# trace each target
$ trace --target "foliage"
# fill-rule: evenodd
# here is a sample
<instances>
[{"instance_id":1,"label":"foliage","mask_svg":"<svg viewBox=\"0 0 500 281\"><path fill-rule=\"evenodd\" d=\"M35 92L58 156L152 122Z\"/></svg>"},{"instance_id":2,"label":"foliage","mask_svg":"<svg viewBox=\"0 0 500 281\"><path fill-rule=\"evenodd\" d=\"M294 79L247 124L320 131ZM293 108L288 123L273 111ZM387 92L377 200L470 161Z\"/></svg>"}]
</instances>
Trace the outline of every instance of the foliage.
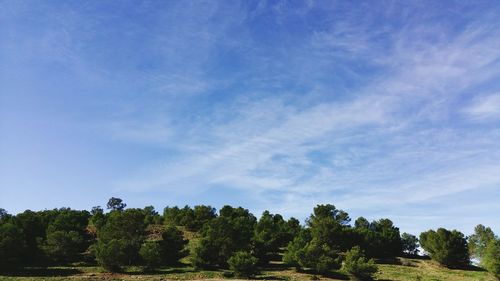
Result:
<instances>
[{"instance_id":1,"label":"foliage","mask_svg":"<svg viewBox=\"0 0 500 281\"><path fill-rule=\"evenodd\" d=\"M162 251L162 255L163 263L169 265L173 265L178 264L180 259L188 255L189 254L185 247L189 240L184 239L181 231L174 227L167 227L162 234L162 240L159 241L159 245Z\"/></svg>"},{"instance_id":2,"label":"foliage","mask_svg":"<svg viewBox=\"0 0 500 281\"><path fill-rule=\"evenodd\" d=\"M162 224L162 219L158 212L156 212L153 206L147 206L143 208L144 218L144 222L146 225L155 224Z\"/></svg>"},{"instance_id":3,"label":"foliage","mask_svg":"<svg viewBox=\"0 0 500 281\"><path fill-rule=\"evenodd\" d=\"M268 212L270 211L265 211L255 226L254 234L252 239L253 243L253 252L258 259L260 264L267 264L273 256L278 254L280 247L286 246L289 241L288 231L288 227L287 223L280 214L273 215Z\"/></svg>"},{"instance_id":4,"label":"foliage","mask_svg":"<svg viewBox=\"0 0 500 281\"><path fill-rule=\"evenodd\" d=\"M144 214L141 209L127 209L123 211L114 210L110 212L105 225L98 231L97 236L98 242L104 245L111 241L118 240L122 244L124 253L126 257L126 262L129 264L136 264L140 259L139 254L139 250L144 240L145 229L144 220Z\"/></svg>"},{"instance_id":5,"label":"foliage","mask_svg":"<svg viewBox=\"0 0 500 281\"><path fill-rule=\"evenodd\" d=\"M407 233L403 233L401 236L402 248L404 253L411 255L418 255L419 250L418 249L419 245L418 241L419 242L417 237L411 234Z\"/></svg>"},{"instance_id":6,"label":"foliage","mask_svg":"<svg viewBox=\"0 0 500 281\"><path fill-rule=\"evenodd\" d=\"M355 244L362 246L361 247L369 257L385 258L396 257L402 253L403 247L400 235L399 228L395 227L390 219L382 219L369 223L362 216L355 221L355 227L354 232L355 236L354 240L358 240Z\"/></svg>"},{"instance_id":7,"label":"foliage","mask_svg":"<svg viewBox=\"0 0 500 281\"><path fill-rule=\"evenodd\" d=\"M495 241L495 235L491 229L480 224L475 227L473 235L469 236L468 241L469 254L477 259L481 260L486 249L489 243Z\"/></svg>"},{"instance_id":8,"label":"foliage","mask_svg":"<svg viewBox=\"0 0 500 281\"><path fill-rule=\"evenodd\" d=\"M257 267L258 259L250 254L250 252L240 251L237 252L229 258L228 262L230 269L234 272L236 276L249 278L255 276L259 272Z\"/></svg>"},{"instance_id":9,"label":"foliage","mask_svg":"<svg viewBox=\"0 0 500 281\"><path fill-rule=\"evenodd\" d=\"M288 264L288 265L296 267L297 269L301 269L303 265L302 261L305 254L305 250L307 246L311 239L310 231L307 229L302 229L296 237L290 242L286 248L283 258L284 263Z\"/></svg>"},{"instance_id":10,"label":"foliage","mask_svg":"<svg viewBox=\"0 0 500 281\"><path fill-rule=\"evenodd\" d=\"M421 245L431 258L444 265L451 268L457 268L469 266L469 258L467 242L462 233L456 230L450 231L440 227L437 231L431 230L421 233L420 240Z\"/></svg>"},{"instance_id":11,"label":"foliage","mask_svg":"<svg viewBox=\"0 0 500 281\"><path fill-rule=\"evenodd\" d=\"M14 224L9 222L7 222L0 225L0 269L11 269L22 265L26 249L25 243L21 228Z\"/></svg>"},{"instance_id":12,"label":"foliage","mask_svg":"<svg viewBox=\"0 0 500 281\"><path fill-rule=\"evenodd\" d=\"M313 240L307 244L303 250L302 254L299 259L299 265L303 268L309 268L313 270L318 273L322 274L327 273L331 270L340 268L340 258L337 251L331 248L328 244L319 242L319 241L313 238Z\"/></svg>"},{"instance_id":13,"label":"foliage","mask_svg":"<svg viewBox=\"0 0 500 281\"><path fill-rule=\"evenodd\" d=\"M250 242L253 234L254 226L256 223L256 218L246 209L240 208L234 208L230 206L224 206L220 211L220 215L206 224L201 233L201 238L196 248L192 257L192 262L194 266L204 268L214 266L219 266L223 267L227 266L227 261L236 251L245 251L250 250Z\"/></svg>"},{"instance_id":14,"label":"foliage","mask_svg":"<svg viewBox=\"0 0 500 281\"><path fill-rule=\"evenodd\" d=\"M484 252L483 256L481 260L481 265L487 270L492 273L499 278L500 278L500 240L496 239L492 241L491 240L488 244Z\"/></svg>"},{"instance_id":15,"label":"foliage","mask_svg":"<svg viewBox=\"0 0 500 281\"><path fill-rule=\"evenodd\" d=\"M163 253L162 248L159 242L157 241L145 241L141 246L139 253L141 257L145 263L148 268L154 268L162 264L163 260Z\"/></svg>"},{"instance_id":16,"label":"foliage","mask_svg":"<svg viewBox=\"0 0 500 281\"><path fill-rule=\"evenodd\" d=\"M107 205L107 209L115 210L120 211L124 210L127 204L123 203L123 199L113 197L109 199Z\"/></svg>"},{"instance_id":17,"label":"foliage","mask_svg":"<svg viewBox=\"0 0 500 281\"><path fill-rule=\"evenodd\" d=\"M90 213L86 211L82 211L72 210L68 208L63 208L58 210L52 221L48 224L46 234L46 241L41 246L44 252L50 260L60 263L66 263L76 261L80 258L80 254L86 250L90 244L90 237L86 230L90 215Z\"/></svg>"},{"instance_id":18,"label":"foliage","mask_svg":"<svg viewBox=\"0 0 500 281\"><path fill-rule=\"evenodd\" d=\"M78 260L80 251L79 249L79 245L82 244L83 240L82 236L75 231L69 231L69 232L57 230L57 231L50 232L47 236L47 239L45 243L42 247L45 252L49 258L56 262L65 264L69 262Z\"/></svg>"},{"instance_id":19,"label":"foliage","mask_svg":"<svg viewBox=\"0 0 500 281\"><path fill-rule=\"evenodd\" d=\"M164 210L164 220L165 224L169 225L178 226L183 226L187 229L191 231L198 231L207 223L216 217L216 210L210 206L202 205L197 205L192 209L187 204L184 208L180 209L177 207L166 207Z\"/></svg>"},{"instance_id":20,"label":"foliage","mask_svg":"<svg viewBox=\"0 0 500 281\"><path fill-rule=\"evenodd\" d=\"M121 271L121 267L126 264L127 258L127 249L128 245L125 239L112 239L108 241L99 241L96 247L96 260L103 268L112 272L116 272Z\"/></svg>"},{"instance_id":21,"label":"foliage","mask_svg":"<svg viewBox=\"0 0 500 281\"><path fill-rule=\"evenodd\" d=\"M373 259L367 259L359 246L354 246L351 250L347 251L344 263L343 264L342 269L356 278L362 280L370 280L377 271L378 269L375 264Z\"/></svg>"}]
</instances>

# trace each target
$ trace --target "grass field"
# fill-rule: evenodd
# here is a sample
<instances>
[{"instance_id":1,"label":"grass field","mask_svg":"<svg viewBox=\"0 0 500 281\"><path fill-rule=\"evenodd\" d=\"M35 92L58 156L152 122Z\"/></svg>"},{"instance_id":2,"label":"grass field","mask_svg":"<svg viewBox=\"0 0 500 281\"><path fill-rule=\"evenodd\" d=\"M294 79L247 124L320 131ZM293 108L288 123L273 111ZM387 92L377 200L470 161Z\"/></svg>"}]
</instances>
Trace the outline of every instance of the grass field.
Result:
<instances>
[{"instance_id":1,"label":"grass field","mask_svg":"<svg viewBox=\"0 0 500 281\"><path fill-rule=\"evenodd\" d=\"M60 280L169 280L203 280L210 279L214 280L229 279L234 280L228 271L197 271L188 266L173 268L162 268L154 272L143 272L141 267L127 267L124 273L114 274L104 272L100 267L94 266L77 266L73 267L52 267L44 269L38 268L29 268L14 274L10 274L0 275L0 280L20 281L23 280L47 280L51 281ZM443 280L458 281L494 281L498 280L492 275L485 271L477 270L452 270L444 268L429 260L411 259L407 259L401 258L399 264L379 264L379 271L376 275L375 280L390 280L413 281L417 280L426 281L439 281ZM285 267L279 264L276 264L264 270L254 279L261 280L314 280L318 278L321 280L347 280L350 278L341 271L335 271L327 276L317 276L313 274L297 272L293 269Z\"/></svg>"}]
</instances>

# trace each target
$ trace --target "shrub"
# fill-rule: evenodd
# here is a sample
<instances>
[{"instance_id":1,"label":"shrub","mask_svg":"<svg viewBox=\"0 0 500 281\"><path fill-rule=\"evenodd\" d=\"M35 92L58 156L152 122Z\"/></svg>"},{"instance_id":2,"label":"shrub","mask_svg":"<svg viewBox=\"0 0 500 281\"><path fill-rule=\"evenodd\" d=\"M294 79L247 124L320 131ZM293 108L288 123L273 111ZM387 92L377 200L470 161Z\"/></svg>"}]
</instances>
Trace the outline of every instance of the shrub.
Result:
<instances>
[{"instance_id":1,"label":"shrub","mask_svg":"<svg viewBox=\"0 0 500 281\"><path fill-rule=\"evenodd\" d=\"M249 278L255 276L258 272L258 266L257 268L258 259L247 252L240 251L235 253L234 255L229 258L228 262L230 269L234 272L236 276Z\"/></svg>"},{"instance_id":2,"label":"shrub","mask_svg":"<svg viewBox=\"0 0 500 281\"><path fill-rule=\"evenodd\" d=\"M141 246L139 253L145 264L149 269L155 268L157 266L162 264L163 259L163 255L161 245L156 241L145 241Z\"/></svg>"},{"instance_id":3,"label":"shrub","mask_svg":"<svg viewBox=\"0 0 500 281\"><path fill-rule=\"evenodd\" d=\"M367 259L362 251L358 245L349 250L346 254L345 260L343 266L343 270L352 275L355 279L364 280L370 280L377 271L378 269L373 260L374 259Z\"/></svg>"}]
</instances>

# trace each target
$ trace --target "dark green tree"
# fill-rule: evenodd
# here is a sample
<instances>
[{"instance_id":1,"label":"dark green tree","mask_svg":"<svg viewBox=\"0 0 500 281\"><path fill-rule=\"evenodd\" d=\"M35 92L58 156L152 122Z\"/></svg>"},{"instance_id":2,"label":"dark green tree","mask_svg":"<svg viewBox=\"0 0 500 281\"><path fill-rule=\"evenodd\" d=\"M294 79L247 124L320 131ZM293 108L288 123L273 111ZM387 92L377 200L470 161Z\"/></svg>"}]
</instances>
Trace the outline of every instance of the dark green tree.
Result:
<instances>
[{"instance_id":1,"label":"dark green tree","mask_svg":"<svg viewBox=\"0 0 500 281\"><path fill-rule=\"evenodd\" d=\"M116 210L121 211L125 209L126 205L123 201L122 199L114 197L113 197L109 199L107 205L107 209Z\"/></svg>"},{"instance_id":2,"label":"dark green tree","mask_svg":"<svg viewBox=\"0 0 500 281\"><path fill-rule=\"evenodd\" d=\"M187 256L189 253L185 247L189 241L186 238L185 240L181 231L174 227L171 226L166 228L162 234L162 240L158 242L162 252L162 263L169 265L174 265L178 264L180 259Z\"/></svg>"},{"instance_id":3,"label":"dark green tree","mask_svg":"<svg viewBox=\"0 0 500 281\"><path fill-rule=\"evenodd\" d=\"M158 212L156 212L153 206L146 206L143 210L145 219L144 222L147 225L158 224L162 224L162 220L161 217Z\"/></svg>"},{"instance_id":4,"label":"dark green tree","mask_svg":"<svg viewBox=\"0 0 500 281\"><path fill-rule=\"evenodd\" d=\"M96 259L99 264L105 269L112 272L118 272L122 270L122 266L126 264L128 257L127 249L129 245L125 239L112 239L108 241L99 241L96 246Z\"/></svg>"},{"instance_id":5,"label":"dark green tree","mask_svg":"<svg viewBox=\"0 0 500 281\"><path fill-rule=\"evenodd\" d=\"M109 248L106 244L115 241L113 247L120 246L124 253L126 258L124 264L136 264L140 259L138 252L144 240L145 233L144 214L142 209L127 209L123 211L114 210L109 213L106 223L97 233L98 245L101 248L105 250ZM117 259L121 262L124 259ZM98 254L99 250L95 253ZM97 257L100 260L104 260ZM106 268L106 265L102 265Z\"/></svg>"},{"instance_id":6,"label":"dark green tree","mask_svg":"<svg viewBox=\"0 0 500 281\"><path fill-rule=\"evenodd\" d=\"M48 258L50 260L57 263L66 263L76 261L80 259L82 254L89 246L92 243L91 238L87 231L87 227L90 216L90 212L84 211L72 210L68 208L62 208L57 210L56 214L48 225L46 232L46 240L41 246Z\"/></svg>"},{"instance_id":7,"label":"dark green tree","mask_svg":"<svg viewBox=\"0 0 500 281\"><path fill-rule=\"evenodd\" d=\"M0 270L10 269L14 269L21 266L25 264L26 250L25 240L23 236L22 229L16 225L10 222L5 222L0 225Z\"/></svg>"},{"instance_id":8,"label":"dark green tree","mask_svg":"<svg viewBox=\"0 0 500 281\"><path fill-rule=\"evenodd\" d=\"M254 235L252 239L253 243L253 250L254 254L259 260L259 264L266 264L270 261L272 257L278 254L280 247L286 246L288 238L288 228L287 224L280 214L273 215L268 212L270 211L265 211L255 226Z\"/></svg>"},{"instance_id":9,"label":"dark green tree","mask_svg":"<svg viewBox=\"0 0 500 281\"><path fill-rule=\"evenodd\" d=\"M467 241L462 233L456 230L450 231L440 227L437 231L431 230L420 234L420 242L422 247L429 255L432 259L450 268L463 268L469 265L470 261L469 258Z\"/></svg>"},{"instance_id":10,"label":"dark green tree","mask_svg":"<svg viewBox=\"0 0 500 281\"><path fill-rule=\"evenodd\" d=\"M161 246L159 242L157 241L145 241L141 246L139 253L147 268L149 269L153 269L162 264L163 262L163 251Z\"/></svg>"},{"instance_id":11,"label":"dark green tree","mask_svg":"<svg viewBox=\"0 0 500 281\"><path fill-rule=\"evenodd\" d=\"M234 208L230 206L224 206L220 211L220 215L216 218L207 223L201 232L201 238L196 248L192 257L192 263L197 267L211 267L215 266L226 267L228 259L237 251L250 251L251 240L256 219L247 209L240 208Z\"/></svg>"},{"instance_id":12,"label":"dark green tree","mask_svg":"<svg viewBox=\"0 0 500 281\"><path fill-rule=\"evenodd\" d=\"M311 240L311 235L309 229L302 229L296 237L288 244L283 257L283 261L287 264L294 267L298 270L303 269L304 265L303 261L305 256L306 248L308 244Z\"/></svg>"},{"instance_id":13,"label":"dark green tree","mask_svg":"<svg viewBox=\"0 0 500 281\"><path fill-rule=\"evenodd\" d=\"M415 236L406 232L401 235L401 240L402 244L403 252L409 255L418 255L419 249L418 251L419 243L418 238Z\"/></svg>"}]
</instances>

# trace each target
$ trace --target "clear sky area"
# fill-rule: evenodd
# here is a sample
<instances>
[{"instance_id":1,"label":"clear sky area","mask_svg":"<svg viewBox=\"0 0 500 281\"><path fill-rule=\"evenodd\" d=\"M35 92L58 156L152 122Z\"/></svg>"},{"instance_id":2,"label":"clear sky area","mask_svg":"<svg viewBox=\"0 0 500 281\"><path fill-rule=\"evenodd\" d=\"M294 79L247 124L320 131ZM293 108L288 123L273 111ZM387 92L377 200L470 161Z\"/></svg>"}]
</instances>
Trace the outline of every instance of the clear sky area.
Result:
<instances>
[{"instance_id":1,"label":"clear sky area","mask_svg":"<svg viewBox=\"0 0 500 281\"><path fill-rule=\"evenodd\" d=\"M65 207L84 209L105 204L111 196L122 198L130 207L155 206L160 212L166 205L207 204L219 208L226 204L248 208L258 217L264 209L305 220L316 204L329 203L347 211L353 219L362 215L369 219L390 218L403 231L414 233L441 226L470 234L479 222L500 233L500 1L60 1L0 1L0 207L14 214L28 209L37 210Z\"/></svg>"}]
</instances>

